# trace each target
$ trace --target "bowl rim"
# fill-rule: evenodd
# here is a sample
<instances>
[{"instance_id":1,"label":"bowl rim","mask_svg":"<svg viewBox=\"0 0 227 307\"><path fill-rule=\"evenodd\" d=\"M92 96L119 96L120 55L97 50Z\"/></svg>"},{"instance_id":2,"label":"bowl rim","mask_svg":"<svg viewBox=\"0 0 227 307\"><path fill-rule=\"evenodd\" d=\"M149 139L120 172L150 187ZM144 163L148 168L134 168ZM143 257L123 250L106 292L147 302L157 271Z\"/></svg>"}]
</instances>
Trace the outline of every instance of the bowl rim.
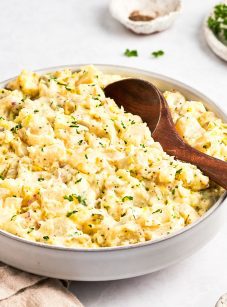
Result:
<instances>
[{"instance_id":1,"label":"bowl rim","mask_svg":"<svg viewBox=\"0 0 227 307\"><path fill-rule=\"evenodd\" d=\"M88 248L73 247L69 247L58 245L52 245L28 240L15 235L8 232L0 229L0 240L2 235L3 236L9 239L15 240L21 243L31 245L37 248L43 248L53 250L76 252L114 252L122 250L128 250L136 248L145 247L159 244L165 241L173 239L190 230L196 227L203 222L222 206L227 198L227 192L224 192L219 198L211 207L210 209L193 223L177 231L165 236L161 238L156 239L123 246L106 247ZM204 102L215 109L220 114L222 114L222 117L226 117L225 112L218 107L213 101L196 89L182 82L164 75L150 71L132 67L120 65L108 64L104 64L94 63L93 65L101 70L117 70L135 74L141 75L160 80L181 87L197 96L200 96ZM64 69L66 68L74 70L78 70L84 66L90 65L92 64L84 63L86 64L80 63L82 64L70 64L66 65L54 66L39 69L33 71L41 74L45 74L52 71ZM0 82L0 88L4 87L7 83L15 79L17 76L8 79Z\"/></svg>"}]
</instances>

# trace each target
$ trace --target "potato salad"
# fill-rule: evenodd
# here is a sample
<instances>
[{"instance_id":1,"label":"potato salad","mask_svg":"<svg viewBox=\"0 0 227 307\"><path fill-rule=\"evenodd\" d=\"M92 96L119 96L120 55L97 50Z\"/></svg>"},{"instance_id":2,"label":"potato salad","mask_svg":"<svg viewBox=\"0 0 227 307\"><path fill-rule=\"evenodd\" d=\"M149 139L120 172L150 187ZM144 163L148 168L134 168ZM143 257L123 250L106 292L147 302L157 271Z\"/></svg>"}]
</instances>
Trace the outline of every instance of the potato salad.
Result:
<instances>
[{"instance_id":1,"label":"potato salad","mask_svg":"<svg viewBox=\"0 0 227 307\"><path fill-rule=\"evenodd\" d=\"M103 89L109 83L119 80L121 76L104 74L93 66L85 66L78 73L67 69L42 75L32 72L24 71L13 81L0 91L0 229L31 241L61 246L89 248L119 246L132 244L160 238L178 230L194 222L209 209L223 192L221 188L212 182L195 166L179 161L165 153L159 143L153 140L149 129L139 116L125 112L123 107L119 108L112 99L106 98ZM200 101L188 101L177 91L163 93L170 107L178 133L191 145L201 151L223 160L227 160L227 150L226 125L204 106Z\"/></svg>"}]
</instances>

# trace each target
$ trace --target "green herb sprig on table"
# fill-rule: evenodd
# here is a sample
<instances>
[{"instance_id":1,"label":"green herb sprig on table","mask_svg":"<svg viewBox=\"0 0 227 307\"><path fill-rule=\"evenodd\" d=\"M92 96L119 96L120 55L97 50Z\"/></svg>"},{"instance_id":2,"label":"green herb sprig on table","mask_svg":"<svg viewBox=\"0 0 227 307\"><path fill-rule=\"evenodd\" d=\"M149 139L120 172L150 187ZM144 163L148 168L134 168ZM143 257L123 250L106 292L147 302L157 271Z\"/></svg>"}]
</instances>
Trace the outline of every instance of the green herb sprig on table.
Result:
<instances>
[{"instance_id":1,"label":"green herb sprig on table","mask_svg":"<svg viewBox=\"0 0 227 307\"><path fill-rule=\"evenodd\" d=\"M138 52L139 51L135 50L126 49L124 53L125 56L130 57L138 57Z\"/></svg>"},{"instance_id":2,"label":"green herb sprig on table","mask_svg":"<svg viewBox=\"0 0 227 307\"><path fill-rule=\"evenodd\" d=\"M160 57L164 55L164 51L162 50L156 50L158 51L153 51L151 54L152 56L156 58Z\"/></svg>"},{"instance_id":3,"label":"green herb sprig on table","mask_svg":"<svg viewBox=\"0 0 227 307\"><path fill-rule=\"evenodd\" d=\"M127 49L124 51L124 55L128 57L138 57L139 55L137 50L135 49L133 50ZM150 54L155 58L157 58L162 56L166 53L162 50L156 50L158 51L154 51Z\"/></svg>"},{"instance_id":4,"label":"green herb sprig on table","mask_svg":"<svg viewBox=\"0 0 227 307\"><path fill-rule=\"evenodd\" d=\"M208 18L207 23L208 26L220 41L222 41L226 46L227 44L227 4L226 4L222 3L224 4L219 4L214 7L213 15Z\"/></svg>"}]
</instances>

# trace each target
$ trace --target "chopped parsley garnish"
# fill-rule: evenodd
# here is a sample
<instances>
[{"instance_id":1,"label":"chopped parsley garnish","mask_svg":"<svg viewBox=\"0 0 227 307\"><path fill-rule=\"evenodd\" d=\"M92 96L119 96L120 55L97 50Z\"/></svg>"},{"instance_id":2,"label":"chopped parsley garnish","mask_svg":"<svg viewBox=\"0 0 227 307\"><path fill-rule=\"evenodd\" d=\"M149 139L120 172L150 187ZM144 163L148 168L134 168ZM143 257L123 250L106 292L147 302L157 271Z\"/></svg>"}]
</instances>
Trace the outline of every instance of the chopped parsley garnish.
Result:
<instances>
[{"instance_id":1,"label":"chopped parsley garnish","mask_svg":"<svg viewBox=\"0 0 227 307\"><path fill-rule=\"evenodd\" d=\"M15 220L17 215L16 214L12 216L10 220L10 221L14 221Z\"/></svg>"},{"instance_id":2,"label":"chopped parsley garnish","mask_svg":"<svg viewBox=\"0 0 227 307\"><path fill-rule=\"evenodd\" d=\"M85 153L85 158L88 159L87 153L86 155Z\"/></svg>"},{"instance_id":3,"label":"chopped parsley garnish","mask_svg":"<svg viewBox=\"0 0 227 307\"><path fill-rule=\"evenodd\" d=\"M125 56L130 57L137 57L138 55L138 54L137 50L134 50L126 49L124 53Z\"/></svg>"},{"instance_id":4,"label":"chopped parsley garnish","mask_svg":"<svg viewBox=\"0 0 227 307\"><path fill-rule=\"evenodd\" d=\"M157 50L159 51L154 51L151 53L153 57L157 58L164 55L164 51L162 50Z\"/></svg>"},{"instance_id":5,"label":"chopped parsley garnish","mask_svg":"<svg viewBox=\"0 0 227 307\"><path fill-rule=\"evenodd\" d=\"M72 195L67 195L69 196L65 195L64 198L65 199L69 201L73 201L74 197L73 199L74 195L75 194L70 194Z\"/></svg>"},{"instance_id":6,"label":"chopped parsley garnish","mask_svg":"<svg viewBox=\"0 0 227 307\"><path fill-rule=\"evenodd\" d=\"M122 124L123 129L127 129L126 128L125 124L121 121L121 126Z\"/></svg>"},{"instance_id":7,"label":"chopped parsley garnish","mask_svg":"<svg viewBox=\"0 0 227 307\"><path fill-rule=\"evenodd\" d=\"M80 140L79 142L78 140L78 144L81 145L83 141L84 140Z\"/></svg>"},{"instance_id":8,"label":"chopped parsley garnish","mask_svg":"<svg viewBox=\"0 0 227 307\"><path fill-rule=\"evenodd\" d=\"M223 3L215 6L214 9L212 16L209 17L207 22L208 26L217 37L220 40L226 45L227 45L227 4Z\"/></svg>"},{"instance_id":9,"label":"chopped parsley garnish","mask_svg":"<svg viewBox=\"0 0 227 307\"><path fill-rule=\"evenodd\" d=\"M11 128L11 130L13 133L17 133L18 130L22 128L22 125L20 124L16 125L15 127Z\"/></svg>"},{"instance_id":10,"label":"chopped parsley garnish","mask_svg":"<svg viewBox=\"0 0 227 307\"><path fill-rule=\"evenodd\" d=\"M87 206L86 201L86 199L79 195L73 194L69 195L65 195L64 198L65 199L71 202L75 199L74 198L78 200L78 202L85 206Z\"/></svg>"},{"instance_id":11,"label":"chopped parsley garnish","mask_svg":"<svg viewBox=\"0 0 227 307\"><path fill-rule=\"evenodd\" d=\"M2 175L4 174L0 174L0 179L3 180L6 178Z\"/></svg>"},{"instance_id":12,"label":"chopped parsley garnish","mask_svg":"<svg viewBox=\"0 0 227 307\"><path fill-rule=\"evenodd\" d=\"M27 234L31 233L34 229L34 227L30 227L28 231L27 230Z\"/></svg>"},{"instance_id":13,"label":"chopped parsley garnish","mask_svg":"<svg viewBox=\"0 0 227 307\"><path fill-rule=\"evenodd\" d=\"M85 198L81 197L83 196L77 195L79 196L76 196L77 199L79 203L80 203L85 206L87 206Z\"/></svg>"},{"instance_id":14,"label":"chopped parsley garnish","mask_svg":"<svg viewBox=\"0 0 227 307\"><path fill-rule=\"evenodd\" d=\"M162 213L162 209L158 209L155 211L151 213L153 214L158 213Z\"/></svg>"},{"instance_id":15,"label":"chopped parsley garnish","mask_svg":"<svg viewBox=\"0 0 227 307\"><path fill-rule=\"evenodd\" d=\"M73 90L71 89L73 88L71 88L67 85L65 85L65 89L69 91Z\"/></svg>"},{"instance_id":16,"label":"chopped parsley garnish","mask_svg":"<svg viewBox=\"0 0 227 307\"><path fill-rule=\"evenodd\" d=\"M71 125L68 127L79 128L79 126L75 120L73 121L72 121Z\"/></svg>"},{"instance_id":17,"label":"chopped parsley garnish","mask_svg":"<svg viewBox=\"0 0 227 307\"><path fill-rule=\"evenodd\" d=\"M74 214L78 212L77 210L75 210L68 212L66 215L66 217L69 217Z\"/></svg>"},{"instance_id":18,"label":"chopped parsley garnish","mask_svg":"<svg viewBox=\"0 0 227 307\"><path fill-rule=\"evenodd\" d=\"M182 168L178 170L177 169L176 174L180 174L182 172Z\"/></svg>"},{"instance_id":19,"label":"chopped parsley garnish","mask_svg":"<svg viewBox=\"0 0 227 307\"><path fill-rule=\"evenodd\" d=\"M39 112L39 110L34 110L34 114L35 113Z\"/></svg>"},{"instance_id":20,"label":"chopped parsley garnish","mask_svg":"<svg viewBox=\"0 0 227 307\"><path fill-rule=\"evenodd\" d=\"M125 202L127 200L133 200L133 197L131 196L125 196L122 198L122 202Z\"/></svg>"},{"instance_id":21,"label":"chopped parsley garnish","mask_svg":"<svg viewBox=\"0 0 227 307\"><path fill-rule=\"evenodd\" d=\"M76 184L80 182L81 182L82 178L81 178L77 180L76 179L75 184Z\"/></svg>"},{"instance_id":22,"label":"chopped parsley garnish","mask_svg":"<svg viewBox=\"0 0 227 307\"><path fill-rule=\"evenodd\" d=\"M63 83L59 81L58 81L56 77L51 76L50 79L50 80L54 80L58 85L64 86L66 90L70 90L69 91L73 89L71 88L70 88L68 84Z\"/></svg>"},{"instance_id":23,"label":"chopped parsley garnish","mask_svg":"<svg viewBox=\"0 0 227 307\"><path fill-rule=\"evenodd\" d=\"M37 179L39 180L38 181L40 182L45 180L45 179L41 177Z\"/></svg>"},{"instance_id":24,"label":"chopped parsley garnish","mask_svg":"<svg viewBox=\"0 0 227 307\"><path fill-rule=\"evenodd\" d=\"M49 236L43 236L44 241L45 240L49 240Z\"/></svg>"}]
</instances>

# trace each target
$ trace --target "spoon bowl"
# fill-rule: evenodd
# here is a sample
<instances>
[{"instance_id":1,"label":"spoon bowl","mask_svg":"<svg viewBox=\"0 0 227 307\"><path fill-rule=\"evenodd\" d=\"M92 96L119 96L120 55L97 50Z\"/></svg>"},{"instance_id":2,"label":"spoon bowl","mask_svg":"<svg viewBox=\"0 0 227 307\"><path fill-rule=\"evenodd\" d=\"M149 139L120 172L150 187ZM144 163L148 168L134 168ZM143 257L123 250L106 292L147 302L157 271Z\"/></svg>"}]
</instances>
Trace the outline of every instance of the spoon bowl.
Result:
<instances>
[{"instance_id":1,"label":"spoon bowl","mask_svg":"<svg viewBox=\"0 0 227 307\"><path fill-rule=\"evenodd\" d=\"M152 134L153 139L161 144L164 150L170 155L174 156L178 159L195 165L214 182L226 189L227 189L227 163L223 161L207 155L193 148L189 145L180 137L175 128L167 102L161 92L150 82L139 79L130 78L118 81L108 85L104 90L106 96L112 98L119 106L123 106L126 111L141 117L144 122L146 122Z\"/></svg>"},{"instance_id":2,"label":"spoon bowl","mask_svg":"<svg viewBox=\"0 0 227 307\"><path fill-rule=\"evenodd\" d=\"M146 81L138 79L125 79L113 83L107 86L104 90L106 96L114 99L119 106L123 105L126 111L140 116L148 125L152 133L153 133L157 126L160 118L161 108L159 93L158 89L150 83Z\"/></svg>"}]
</instances>

